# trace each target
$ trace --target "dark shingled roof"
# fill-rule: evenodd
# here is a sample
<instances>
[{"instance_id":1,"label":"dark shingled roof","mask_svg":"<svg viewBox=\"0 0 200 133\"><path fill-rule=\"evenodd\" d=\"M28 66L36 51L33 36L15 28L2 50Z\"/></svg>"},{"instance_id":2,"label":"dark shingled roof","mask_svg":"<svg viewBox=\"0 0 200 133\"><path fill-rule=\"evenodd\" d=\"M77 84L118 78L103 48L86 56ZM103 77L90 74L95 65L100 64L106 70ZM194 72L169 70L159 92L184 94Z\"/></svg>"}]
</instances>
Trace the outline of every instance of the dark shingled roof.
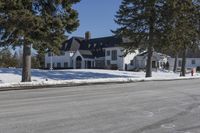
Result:
<instances>
[{"instance_id":1,"label":"dark shingled roof","mask_svg":"<svg viewBox=\"0 0 200 133\"><path fill-rule=\"evenodd\" d=\"M95 59L94 58L94 57L92 53L90 52L92 51L86 50L79 50L80 54L85 58Z\"/></svg>"},{"instance_id":2,"label":"dark shingled roof","mask_svg":"<svg viewBox=\"0 0 200 133\"><path fill-rule=\"evenodd\" d=\"M140 53L136 56L144 56L149 53L146 51Z\"/></svg>"},{"instance_id":3,"label":"dark shingled roof","mask_svg":"<svg viewBox=\"0 0 200 133\"><path fill-rule=\"evenodd\" d=\"M94 46L95 43L97 46L106 48L109 47L115 47L119 46L122 42L122 39L116 36L108 36L110 37L105 37L92 39L88 40L90 41L88 42Z\"/></svg>"},{"instance_id":4,"label":"dark shingled roof","mask_svg":"<svg viewBox=\"0 0 200 133\"><path fill-rule=\"evenodd\" d=\"M96 57L104 57L105 55L105 51L103 50L104 48L115 47L119 46L122 42L122 39L118 37L114 36L110 36L108 37L96 38L88 40L83 39L85 38L79 37L73 37L67 41L64 42L62 46L61 50L66 51L75 51L80 50L89 52L86 54L84 54L82 53L84 56L87 55L87 57L93 58ZM90 51L90 55L88 56L88 54Z\"/></svg>"},{"instance_id":5,"label":"dark shingled roof","mask_svg":"<svg viewBox=\"0 0 200 133\"><path fill-rule=\"evenodd\" d=\"M78 37L72 37L72 38L64 42L61 49L64 51L76 51L80 49L82 41L84 40L84 38Z\"/></svg>"},{"instance_id":6,"label":"dark shingled roof","mask_svg":"<svg viewBox=\"0 0 200 133\"><path fill-rule=\"evenodd\" d=\"M96 38L88 40L89 41L84 40L82 44L84 47L85 45L85 48L91 51L94 56L98 58L99 57L104 57L105 55L105 53L104 48L115 47L119 46L122 42L122 39L118 37L114 36L110 36L108 37Z\"/></svg>"}]
</instances>

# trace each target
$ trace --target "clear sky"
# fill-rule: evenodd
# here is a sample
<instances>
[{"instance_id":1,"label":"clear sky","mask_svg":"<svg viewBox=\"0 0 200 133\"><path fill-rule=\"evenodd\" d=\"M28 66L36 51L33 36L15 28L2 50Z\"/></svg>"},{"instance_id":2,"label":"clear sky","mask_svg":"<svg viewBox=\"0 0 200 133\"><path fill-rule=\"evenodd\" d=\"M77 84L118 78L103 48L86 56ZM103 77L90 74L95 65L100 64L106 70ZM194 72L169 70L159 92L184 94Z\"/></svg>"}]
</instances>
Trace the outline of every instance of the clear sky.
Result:
<instances>
[{"instance_id":1,"label":"clear sky","mask_svg":"<svg viewBox=\"0 0 200 133\"><path fill-rule=\"evenodd\" d=\"M80 25L77 30L78 31L73 32L70 36L83 36L83 38L86 31L90 31L91 33L92 38L108 36L112 35L111 31L109 30L114 30L118 27L117 26L114 21L114 16L118 10L122 0L81 0L81 2L77 3L74 7L74 9L78 10L79 14Z\"/></svg>"}]
</instances>

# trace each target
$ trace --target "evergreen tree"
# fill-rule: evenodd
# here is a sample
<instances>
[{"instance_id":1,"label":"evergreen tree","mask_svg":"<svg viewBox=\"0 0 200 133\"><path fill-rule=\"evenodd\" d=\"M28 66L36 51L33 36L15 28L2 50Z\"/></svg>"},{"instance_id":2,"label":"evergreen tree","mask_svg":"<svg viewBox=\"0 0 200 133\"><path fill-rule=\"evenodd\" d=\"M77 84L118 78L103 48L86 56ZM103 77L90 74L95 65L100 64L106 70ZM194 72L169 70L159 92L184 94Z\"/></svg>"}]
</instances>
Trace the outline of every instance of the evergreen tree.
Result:
<instances>
[{"instance_id":1,"label":"evergreen tree","mask_svg":"<svg viewBox=\"0 0 200 133\"><path fill-rule=\"evenodd\" d=\"M4 50L0 52L0 67L8 67L6 68L11 67L16 67L17 65L17 59L15 59L10 50L10 49L7 48L5 49Z\"/></svg>"},{"instance_id":2,"label":"evergreen tree","mask_svg":"<svg viewBox=\"0 0 200 133\"><path fill-rule=\"evenodd\" d=\"M168 44L168 48L175 54L177 59L177 54L179 53L182 55L182 59L181 76L185 76L185 72L186 56L187 49L195 48L198 44L199 40L199 20L200 20L199 16L200 10L199 11L200 4L199 2L190 0L176 0L170 1L172 0L167 0L163 9L163 17L164 15L163 20L162 20L165 26L164 35L164 39ZM177 60L176 58L175 61L174 71L176 71L176 66Z\"/></svg>"},{"instance_id":3,"label":"evergreen tree","mask_svg":"<svg viewBox=\"0 0 200 133\"><path fill-rule=\"evenodd\" d=\"M78 16L77 12L73 8L72 10L72 5L80 1L78 0L8 0L0 0L0 27L1 39L0 44L4 46L7 45L17 46L18 45L23 45L23 65L22 78L22 82L27 82L31 81L31 49L32 47L36 49L42 45L46 49L51 49L57 51L61 44L66 38L64 33L69 33L75 30L79 26L79 21L77 20Z\"/></svg>"},{"instance_id":4,"label":"evergreen tree","mask_svg":"<svg viewBox=\"0 0 200 133\"><path fill-rule=\"evenodd\" d=\"M37 59L39 63L39 68L44 69L45 67L45 52L41 51L38 51L37 58Z\"/></svg>"},{"instance_id":5,"label":"evergreen tree","mask_svg":"<svg viewBox=\"0 0 200 133\"><path fill-rule=\"evenodd\" d=\"M146 77L152 77L152 57L154 46L158 41L157 38L162 29L162 25L160 23L161 15L161 11L163 4L164 0L123 0L119 10L117 13L116 17L115 22L120 26L114 33L128 39L132 43L128 43L124 44L124 46L127 51L127 52L131 52L136 48L143 46L147 48L148 52L148 56L146 68Z\"/></svg>"},{"instance_id":6,"label":"evergreen tree","mask_svg":"<svg viewBox=\"0 0 200 133\"><path fill-rule=\"evenodd\" d=\"M31 58L32 64L31 68L38 69L40 68L40 64L39 61L36 56L34 56Z\"/></svg>"}]
</instances>

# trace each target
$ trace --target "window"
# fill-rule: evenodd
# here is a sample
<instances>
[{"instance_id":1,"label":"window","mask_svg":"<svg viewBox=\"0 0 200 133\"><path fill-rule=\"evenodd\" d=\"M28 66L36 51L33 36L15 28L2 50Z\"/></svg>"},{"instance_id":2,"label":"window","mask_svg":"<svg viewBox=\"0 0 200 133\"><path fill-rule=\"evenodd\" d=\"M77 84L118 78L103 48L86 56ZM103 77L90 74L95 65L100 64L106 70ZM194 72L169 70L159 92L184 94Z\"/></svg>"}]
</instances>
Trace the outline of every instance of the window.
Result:
<instances>
[{"instance_id":1,"label":"window","mask_svg":"<svg viewBox=\"0 0 200 133\"><path fill-rule=\"evenodd\" d=\"M50 66L50 63L47 63L47 68L50 68L51 64Z\"/></svg>"},{"instance_id":2,"label":"window","mask_svg":"<svg viewBox=\"0 0 200 133\"><path fill-rule=\"evenodd\" d=\"M178 62L178 66L181 67L182 65L182 60L179 60Z\"/></svg>"},{"instance_id":3,"label":"window","mask_svg":"<svg viewBox=\"0 0 200 133\"><path fill-rule=\"evenodd\" d=\"M107 51L107 56L110 56L110 51Z\"/></svg>"},{"instance_id":4,"label":"window","mask_svg":"<svg viewBox=\"0 0 200 133\"><path fill-rule=\"evenodd\" d=\"M112 50L112 60L117 60L117 50Z\"/></svg>"},{"instance_id":5,"label":"window","mask_svg":"<svg viewBox=\"0 0 200 133\"><path fill-rule=\"evenodd\" d=\"M109 66L111 64L109 59L108 61L107 59L107 65Z\"/></svg>"},{"instance_id":6,"label":"window","mask_svg":"<svg viewBox=\"0 0 200 133\"><path fill-rule=\"evenodd\" d=\"M68 68L68 62L65 62L64 64L64 68Z\"/></svg>"},{"instance_id":7,"label":"window","mask_svg":"<svg viewBox=\"0 0 200 133\"><path fill-rule=\"evenodd\" d=\"M131 60L130 62L130 66L131 64L133 67L134 63L134 60Z\"/></svg>"},{"instance_id":8,"label":"window","mask_svg":"<svg viewBox=\"0 0 200 133\"><path fill-rule=\"evenodd\" d=\"M156 61L152 61L152 68L156 68Z\"/></svg>"},{"instance_id":9,"label":"window","mask_svg":"<svg viewBox=\"0 0 200 133\"><path fill-rule=\"evenodd\" d=\"M57 68L61 68L61 63L57 63Z\"/></svg>"},{"instance_id":10,"label":"window","mask_svg":"<svg viewBox=\"0 0 200 133\"><path fill-rule=\"evenodd\" d=\"M192 60L191 62L193 66L194 65L196 64L196 60Z\"/></svg>"}]
</instances>

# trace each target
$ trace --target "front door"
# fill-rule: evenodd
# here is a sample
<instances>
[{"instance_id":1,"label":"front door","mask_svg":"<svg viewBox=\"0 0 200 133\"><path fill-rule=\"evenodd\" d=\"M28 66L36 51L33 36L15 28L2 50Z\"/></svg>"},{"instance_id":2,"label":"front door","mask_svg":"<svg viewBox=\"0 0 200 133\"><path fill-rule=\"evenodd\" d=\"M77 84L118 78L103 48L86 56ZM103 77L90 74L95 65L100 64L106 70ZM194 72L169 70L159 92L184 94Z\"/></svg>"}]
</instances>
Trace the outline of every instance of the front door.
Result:
<instances>
[{"instance_id":1,"label":"front door","mask_svg":"<svg viewBox=\"0 0 200 133\"><path fill-rule=\"evenodd\" d=\"M87 68L90 69L91 69L91 65L92 65L91 61L88 61L87 64Z\"/></svg>"},{"instance_id":2,"label":"front door","mask_svg":"<svg viewBox=\"0 0 200 133\"><path fill-rule=\"evenodd\" d=\"M152 61L152 68L156 68L156 61Z\"/></svg>"},{"instance_id":3,"label":"front door","mask_svg":"<svg viewBox=\"0 0 200 133\"><path fill-rule=\"evenodd\" d=\"M82 67L82 59L79 55L76 59L76 69L81 69Z\"/></svg>"}]
</instances>

